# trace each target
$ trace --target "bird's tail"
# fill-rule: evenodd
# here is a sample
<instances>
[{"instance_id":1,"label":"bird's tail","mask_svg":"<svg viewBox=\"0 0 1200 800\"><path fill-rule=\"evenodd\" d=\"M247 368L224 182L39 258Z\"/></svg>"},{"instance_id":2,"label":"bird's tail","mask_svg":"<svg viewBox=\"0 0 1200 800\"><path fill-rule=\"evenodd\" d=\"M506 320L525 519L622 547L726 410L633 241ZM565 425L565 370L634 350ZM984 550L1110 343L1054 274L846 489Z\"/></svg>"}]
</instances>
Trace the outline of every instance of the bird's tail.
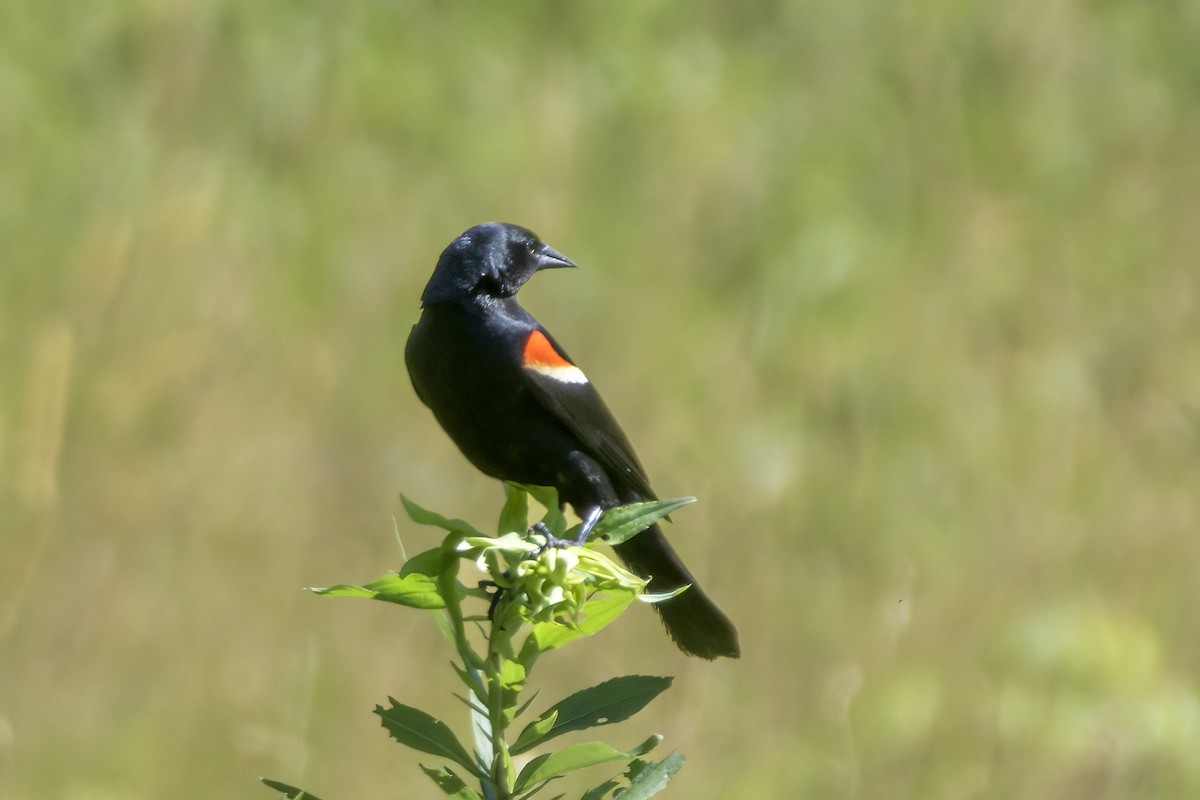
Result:
<instances>
[{"instance_id":1,"label":"bird's tail","mask_svg":"<svg viewBox=\"0 0 1200 800\"><path fill-rule=\"evenodd\" d=\"M740 656L737 632L730 620L700 588L656 524L615 547L616 552L632 571L645 578L650 578L649 590L653 592L667 592L690 583L690 588L673 598L655 605L669 634L679 648L686 653L710 660L721 656L736 658Z\"/></svg>"}]
</instances>

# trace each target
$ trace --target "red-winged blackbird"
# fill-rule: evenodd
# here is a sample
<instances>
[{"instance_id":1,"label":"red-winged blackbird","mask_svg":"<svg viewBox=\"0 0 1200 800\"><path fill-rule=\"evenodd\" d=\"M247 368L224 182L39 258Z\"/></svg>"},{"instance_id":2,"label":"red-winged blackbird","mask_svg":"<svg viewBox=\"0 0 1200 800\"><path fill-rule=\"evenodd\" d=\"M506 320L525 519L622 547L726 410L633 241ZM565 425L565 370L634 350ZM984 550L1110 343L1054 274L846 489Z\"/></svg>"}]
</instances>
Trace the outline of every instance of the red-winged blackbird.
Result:
<instances>
[{"instance_id":1,"label":"red-winged blackbird","mask_svg":"<svg viewBox=\"0 0 1200 800\"><path fill-rule=\"evenodd\" d=\"M521 286L538 270L576 266L524 227L488 222L462 233L443 251L421 298L423 313L408 340L404 357L416 392L467 458L485 474L510 482L556 487L561 501L570 504L587 524L593 523L604 508L655 498L644 470L627 438L593 386L552 337L514 298ZM650 590L663 592L691 583L685 592L656 606L671 637L684 652L706 658L740 655L735 627L699 587L656 524L614 549L632 571L650 580Z\"/></svg>"}]
</instances>

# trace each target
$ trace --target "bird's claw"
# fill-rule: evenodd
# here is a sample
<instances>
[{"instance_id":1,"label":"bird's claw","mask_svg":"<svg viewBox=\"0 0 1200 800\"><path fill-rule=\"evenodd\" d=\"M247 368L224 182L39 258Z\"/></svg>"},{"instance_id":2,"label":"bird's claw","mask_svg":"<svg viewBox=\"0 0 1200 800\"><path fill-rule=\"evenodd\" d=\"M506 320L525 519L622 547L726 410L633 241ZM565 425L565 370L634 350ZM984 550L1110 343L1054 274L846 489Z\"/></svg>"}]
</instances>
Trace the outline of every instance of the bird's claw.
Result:
<instances>
[{"instance_id":1,"label":"bird's claw","mask_svg":"<svg viewBox=\"0 0 1200 800\"><path fill-rule=\"evenodd\" d=\"M538 535L545 539L545 544L532 555L535 557L548 548L553 547L564 547L571 544L570 540L565 540L555 536L544 522L539 521L531 526L528 530L528 535Z\"/></svg>"},{"instance_id":2,"label":"bird's claw","mask_svg":"<svg viewBox=\"0 0 1200 800\"><path fill-rule=\"evenodd\" d=\"M580 527L578 535L574 539L556 537L545 523L540 521L531 526L527 532L531 535L536 534L541 536L546 540L546 544L534 553L532 557L536 557L550 547L561 548L584 545L600 517L604 509L597 507L590 510L584 518Z\"/></svg>"}]
</instances>

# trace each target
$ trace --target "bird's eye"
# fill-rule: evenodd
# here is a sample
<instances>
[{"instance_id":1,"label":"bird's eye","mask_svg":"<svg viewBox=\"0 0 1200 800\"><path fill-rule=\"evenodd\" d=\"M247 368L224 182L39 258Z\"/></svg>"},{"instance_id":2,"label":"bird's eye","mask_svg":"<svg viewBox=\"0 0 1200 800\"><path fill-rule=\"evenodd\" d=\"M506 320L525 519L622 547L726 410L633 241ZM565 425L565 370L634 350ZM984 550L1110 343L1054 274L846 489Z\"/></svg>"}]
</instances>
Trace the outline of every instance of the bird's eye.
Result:
<instances>
[{"instance_id":1,"label":"bird's eye","mask_svg":"<svg viewBox=\"0 0 1200 800\"><path fill-rule=\"evenodd\" d=\"M537 242L532 240L526 241L526 250L529 255L534 255L537 251Z\"/></svg>"}]
</instances>

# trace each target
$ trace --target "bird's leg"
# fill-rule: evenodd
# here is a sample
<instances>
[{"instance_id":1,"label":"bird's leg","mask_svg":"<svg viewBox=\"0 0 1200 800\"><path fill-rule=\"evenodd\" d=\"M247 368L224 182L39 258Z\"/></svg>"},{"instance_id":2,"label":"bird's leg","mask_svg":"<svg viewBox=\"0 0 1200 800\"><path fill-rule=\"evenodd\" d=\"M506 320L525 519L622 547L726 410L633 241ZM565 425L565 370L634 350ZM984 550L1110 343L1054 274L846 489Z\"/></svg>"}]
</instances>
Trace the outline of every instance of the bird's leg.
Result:
<instances>
[{"instance_id":1,"label":"bird's leg","mask_svg":"<svg viewBox=\"0 0 1200 800\"><path fill-rule=\"evenodd\" d=\"M587 541L588 537L598 521L603 511L601 507L597 506L590 509L584 517L581 525L579 534L573 543L576 546L581 546Z\"/></svg>"},{"instance_id":2,"label":"bird's leg","mask_svg":"<svg viewBox=\"0 0 1200 800\"><path fill-rule=\"evenodd\" d=\"M548 548L554 547L559 548L571 545L573 542L569 540L565 540L555 536L544 522L540 521L533 524L528 530L527 535L541 535L545 540L545 545L533 552L529 554L528 558L532 559L536 558Z\"/></svg>"},{"instance_id":3,"label":"bird's leg","mask_svg":"<svg viewBox=\"0 0 1200 800\"><path fill-rule=\"evenodd\" d=\"M579 533L574 539L565 539L555 536L544 523L539 521L530 527L528 533L542 535L546 540L546 547L555 547L559 548L573 546L582 546L587 540L589 535L601 516L603 509L597 506L590 509L583 518Z\"/></svg>"}]
</instances>

